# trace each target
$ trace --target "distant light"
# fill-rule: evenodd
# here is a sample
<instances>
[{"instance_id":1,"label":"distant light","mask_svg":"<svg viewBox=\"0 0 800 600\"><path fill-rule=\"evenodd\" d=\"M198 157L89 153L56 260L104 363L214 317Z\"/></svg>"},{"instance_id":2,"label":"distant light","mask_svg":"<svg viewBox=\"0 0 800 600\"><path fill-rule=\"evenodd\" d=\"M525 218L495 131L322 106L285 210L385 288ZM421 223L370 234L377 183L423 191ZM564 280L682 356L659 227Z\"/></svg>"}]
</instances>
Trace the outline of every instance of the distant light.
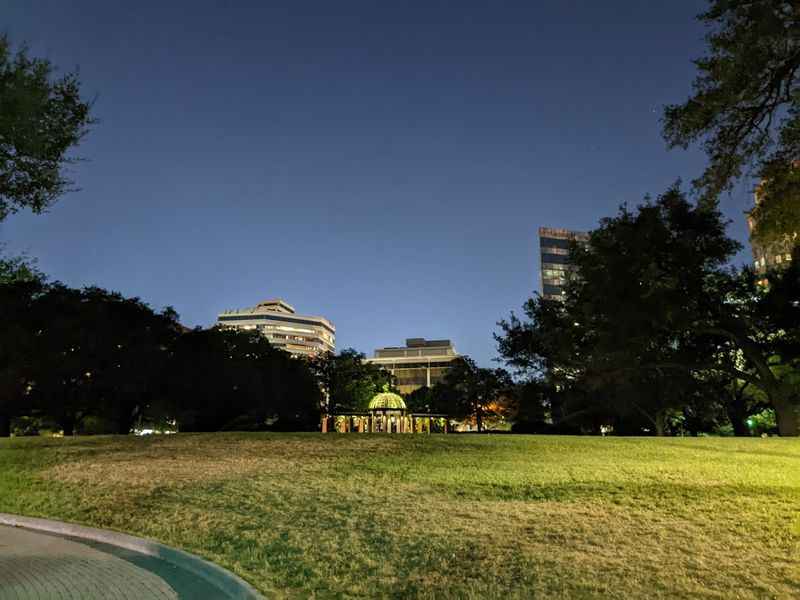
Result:
<instances>
[{"instance_id":1,"label":"distant light","mask_svg":"<svg viewBox=\"0 0 800 600\"><path fill-rule=\"evenodd\" d=\"M754 421L752 418L748 418L746 421L748 427L753 427L754 423Z\"/></svg>"}]
</instances>

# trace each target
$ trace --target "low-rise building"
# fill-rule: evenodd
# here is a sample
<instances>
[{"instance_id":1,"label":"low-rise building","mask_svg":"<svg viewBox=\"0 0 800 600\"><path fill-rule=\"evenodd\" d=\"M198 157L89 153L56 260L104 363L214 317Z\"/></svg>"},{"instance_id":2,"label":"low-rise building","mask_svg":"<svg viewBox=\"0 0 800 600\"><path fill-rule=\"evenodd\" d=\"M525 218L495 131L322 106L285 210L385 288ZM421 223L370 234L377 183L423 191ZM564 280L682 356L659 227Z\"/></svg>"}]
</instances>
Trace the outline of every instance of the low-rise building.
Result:
<instances>
[{"instance_id":1,"label":"low-rise building","mask_svg":"<svg viewBox=\"0 0 800 600\"><path fill-rule=\"evenodd\" d=\"M321 316L301 315L296 313L293 307L281 299L270 299L262 302L251 308L226 311L218 315L218 325L248 330L258 330L269 340L271 344L294 355L311 356L321 353L335 351L335 327L329 320Z\"/></svg>"},{"instance_id":2,"label":"low-rise building","mask_svg":"<svg viewBox=\"0 0 800 600\"><path fill-rule=\"evenodd\" d=\"M451 364L459 356L450 340L427 340L423 338L409 338L404 347L388 347L376 349L373 358L367 358L366 362L378 365L390 372L396 379L396 384L399 391L404 394L408 394L422 387L431 387L442 380Z\"/></svg>"}]
</instances>

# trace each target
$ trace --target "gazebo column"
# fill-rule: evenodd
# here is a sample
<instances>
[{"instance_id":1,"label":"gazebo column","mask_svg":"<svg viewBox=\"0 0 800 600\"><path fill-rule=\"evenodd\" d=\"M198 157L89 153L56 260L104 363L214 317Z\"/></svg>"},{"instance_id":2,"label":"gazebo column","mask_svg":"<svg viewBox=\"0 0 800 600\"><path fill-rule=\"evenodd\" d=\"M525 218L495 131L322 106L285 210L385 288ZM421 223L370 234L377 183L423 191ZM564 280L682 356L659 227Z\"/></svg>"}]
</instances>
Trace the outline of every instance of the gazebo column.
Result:
<instances>
[{"instance_id":1,"label":"gazebo column","mask_svg":"<svg viewBox=\"0 0 800 600\"><path fill-rule=\"evenodd\" d=\"M444 421L444 433L446 434L448 433L449 423L447 418L445 418Z\"/></svg>"}]
</instances>

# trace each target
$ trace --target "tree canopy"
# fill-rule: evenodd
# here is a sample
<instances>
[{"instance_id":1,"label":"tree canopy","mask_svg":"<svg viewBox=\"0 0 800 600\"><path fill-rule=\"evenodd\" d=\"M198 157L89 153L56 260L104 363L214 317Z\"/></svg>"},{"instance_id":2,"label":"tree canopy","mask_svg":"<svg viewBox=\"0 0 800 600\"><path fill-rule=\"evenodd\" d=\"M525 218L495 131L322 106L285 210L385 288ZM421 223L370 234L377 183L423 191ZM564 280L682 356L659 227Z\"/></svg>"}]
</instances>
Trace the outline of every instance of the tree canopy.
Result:
<instances>
[{"instance_id":1,"label":"tree canopy","mask_svg":"<svg viewBox=\"0 0 800 600\"><path fill-rule=\"evenodd\" d=\"M745 415L753 403L742 405L741 388L744 382L763 393L777 412L782 434L798 435L800 398L789 377L800 356L797 345L800 321L796 266L769 275L773 285L763 289L749 269L737 274L724 266L739 245L725 235L725 222L717 210L708 206L693 207L676 185L654 201L649 200L633 211L623 206L615 217L602 220L599 228L591 232L587 246L573 246L570 256L576 275L568 281L564 302L534 297L525 304L526 321L515 316L500 323L499 350L502 358L522 372L546 378L561 392L552 413L566 420L579 417L597 427L605 421L619 430L634 431L641 427L663 434L669 418L680 413L685 421L693 420L720 391L740 405L731 414Z\"/></svg>"},{"instance_id":2,"label":"tree canopy","mask_svg":"<svg viewBox=\"0 0 800 600\"><path fill-rule=\"evenodd\" d=\"M789 0L710 0L708 9L697 18L709 28L706 55L694 61L697 71L691 96L683 103L666 106L663 119L664 136L670 147L687 147L691 144L700 143L709 159L707 168L696 182L704 200L714 202L720 193L731 188L740 177L749 173L771 183L762 190L762 203L756 211L754 238L762 243L777 242L788 233L800 231L800 185L793 167L800 158L800 87L798 83L800 64L800 6Z\"/></svg>"},{"instance_id":3,"label":"tree canopy","mask_svg":"<svg viewBox=\"0 0 800 600\"><path fill-rule=\"evenodd\" d=\"M308 363L320 387L327 396L327 410L331 413L366 410L372 397L379 392L393 389L394 383L391 374L378 366L365 361L365 355L349 347L336 354L329 352L310 358Z\"/></svg>"},{"instance_id":4,"label":"tree canopy","mask_svg":"<svg viewBox=\"0 0 800 600\"><path fill-rule=\"evenodd\" d=\"M66 173L66 166L73 160L67 153L84 137L93 121L90 113L91 105L81 97L81 88L77 73L68 73L56 78L54 66L48 60L29 57L25 46L14 52L7 36L0 36L0 222L11 213L26 207L36 213L43 211L70 188L71 183Z\"/></svg>"},{"instance_id":5,"label":"tree canopy","mask_svg":"<svg viewBox=\"0 0 800 600\"><path fill-rule=\"evenodd\" d=\"M162 428L184 431L211 431L223 429L316 429L322 396L307 363L271 346L258 332L216 328L186 331L171 308L157 312L140 300L98 288L73 289L57 282L47 283L33 277L0 283L0 386L0 436L9 435L13 423L23 419L69 435L78 432L130 433L134 428Z\"/></svg>"}]
</instances>

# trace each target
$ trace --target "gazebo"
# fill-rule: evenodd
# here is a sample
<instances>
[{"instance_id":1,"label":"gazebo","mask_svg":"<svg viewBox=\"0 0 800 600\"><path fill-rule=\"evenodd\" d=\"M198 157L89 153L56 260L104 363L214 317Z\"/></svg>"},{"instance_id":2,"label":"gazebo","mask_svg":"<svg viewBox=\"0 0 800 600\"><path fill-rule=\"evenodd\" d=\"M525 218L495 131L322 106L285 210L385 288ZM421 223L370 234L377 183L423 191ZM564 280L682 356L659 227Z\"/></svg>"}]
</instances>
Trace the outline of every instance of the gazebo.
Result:
<instances>
[{"instance_id":1,"label":"gazebo","mask_svg":"<svg viewBox=\"0 0 800 600\"><path fill-rule=\"evenodd\" d=\"M352 412L344 414L322 414L321 429L322 433L333 431L344 433L350 432L367 433L432 433L434 428L444 433L448 432L448 420L446 414L422 413L409 413L405 402L401 396L391 392L385 391L375 395L370 401L366 412Z\"/></svg>"}]
</instances>

